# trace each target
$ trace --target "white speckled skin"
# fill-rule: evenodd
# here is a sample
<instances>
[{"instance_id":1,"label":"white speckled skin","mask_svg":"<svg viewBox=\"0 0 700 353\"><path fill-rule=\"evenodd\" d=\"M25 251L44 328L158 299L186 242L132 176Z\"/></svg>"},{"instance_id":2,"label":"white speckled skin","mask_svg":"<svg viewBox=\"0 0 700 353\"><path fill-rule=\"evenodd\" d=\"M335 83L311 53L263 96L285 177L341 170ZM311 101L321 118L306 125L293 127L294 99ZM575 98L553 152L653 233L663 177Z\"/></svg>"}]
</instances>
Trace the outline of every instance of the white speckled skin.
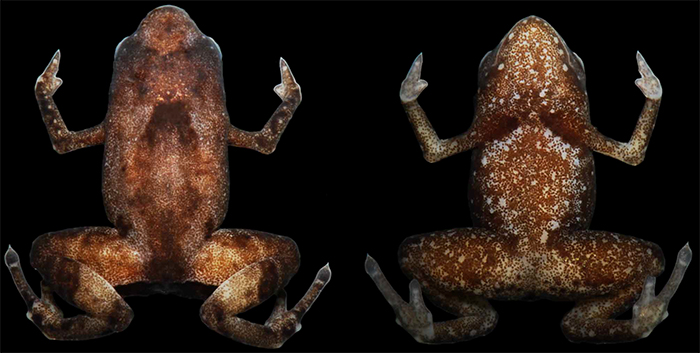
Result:
<instances>
[{"instance_id":1,"label":"white speckled skin","mask_svg":"<svg viewBox=\"0 0 700 353\"><path fill-rule=\"evenodd\" d=\"M402 86L400 97L426 159L431 163L472 148L472 167L469 177L469 202L474 228L462 228L413 236L404 241L399 251L400 268L411 278L411 304L404 303L384 277L375 260L368 256L365 268L394 309L399 323L421 343L441 343L463 341L487 334L495 327L498 316L486 299L518 300L548 299L576 301L576 307L562 320L562 329L568 340L598 343L626 342L645 337L664 317L670 295L654 297L653 285L643 293L644 285L664 271L664 256L657 244L609 232L588 230L595 203L595 172L592 151L598 151L633 165L642 161L654 126L661 96L661 85L638 52L637 61L642 78L636 82L647 99L630 143L619 143L600 134L590 122L583 63L549 24L538 17L532 16L520 21L507 33L499 45L481 60L474 121L467 132L449 139L439 139L416 99L428 83L419 77L424 58L419 54ZM420 287L432 302L460 318L433 324L431 313L421 306ZM664 290L667 294L675 291L691 258L690 248L686 246L681 250L674 274ZM633 320L613 319L630 307L642 293Z\"/></svg>"},{"instance_id":2,"label":"white speckled skin","mask_svg":"<svg viewBox=\"0 0 700 353\"><path fill-rule=\"evenodd\" d=\"M43 276L41 299L37 297L23 276L17 253L9 247L4 259L28 308L28 317L49 339L74 340L95 338L124 330L133 319L133 312L121 296L169 293L206 300L200 311L202 321L213 330L242 343L267 348L278 348L300 328L300 321L331 277L329 266L322 267L307 293L294 308L287 310L285 287L299 267L299 252L294 241L285 237L253 230L218 229L226 214L230 194L229 181L228 146L250 148L265 154L271 153L301 100L301 91L285 61L280 59L281 84L273 89L283 101L266 125L258 132L243 131L231 125L226 106L223 84L221 53L217 44L201 32L185 11L173 6L164 6L151 11L134 34L124 39L116 49L107 118L96 127L76 132L67 129L52 98L62 81L56 77L60 60L58 51L36 83L36 97L55 150L60 153L104 143L103 194L108 218L116 227L83 227L42 235L32 244L31 263ZM262 325L239 319L236 315L260 304L274 294L278 298L270 318ZM65 319L52 299L53 291L87 313Z\"/></svg>"}]
</instances>

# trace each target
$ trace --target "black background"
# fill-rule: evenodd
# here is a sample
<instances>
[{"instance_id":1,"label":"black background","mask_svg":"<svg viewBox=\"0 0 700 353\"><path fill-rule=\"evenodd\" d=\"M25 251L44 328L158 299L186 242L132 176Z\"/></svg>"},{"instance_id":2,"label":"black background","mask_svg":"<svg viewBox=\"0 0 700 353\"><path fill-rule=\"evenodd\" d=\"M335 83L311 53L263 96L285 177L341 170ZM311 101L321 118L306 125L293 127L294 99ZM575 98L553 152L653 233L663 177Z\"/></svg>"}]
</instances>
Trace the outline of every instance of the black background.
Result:
<instances>
[{"instance_id":1,"label":"black background","mask_svg":"<svg viewBox=\"0 0 700 353\"><path fill-rule=\"evenodd\" d=\"M248 228L289 236L297 242L303 258L300 270L287 287L291 306L304 294L319 268L330 261L333 278L302 322L304 328L283 346L282 351L431 351L454 350L485 351L698 351L698 94L698 3L391 3L180 3L205 34L215 39L223 53L228 112L235 127L259 131L280 102L272 89L279 81L278 57L285 57L302 88L303 100L273 155L267 156L248 150L230 148L231 186L241 199L231 200L224 228ZM407 299L409 281L401 274L395 257L399 243L408 235L472 225L466 200L470 152L431 165L424 160L399 101L399 87L416 55L424 53L423 78L431 83L419 99L440 137L447 138L465 131L472 120L478 62L520 18L534 14L546 19L585 62L593 124L603 133L622 142L629 139L645 99L633 82L638 76L634 55L639 49L664 86L664 100L645 161L636 167L596 154L597 204L591 228L632 235L658 243L666 254L667 270L656 282L665 285L677 252L688 240L696 256L669 308L670 316L647 339L627 344L600 346L568 343L560 331L560 320L574 304L557 302L493 302L501 318L493 333L464 344L431 346L418 344L394 322L394 314L363 269L366 253L375 257L398 292ZM2 3L2 250L10 244L18 251L29 283L38 291L40 276L29 265L30 242L43 233L81 226L108 226L101 195L102 146L59 155L53 151L34 99L33 84L58 48L63 52L59 75L64 81L54 98L70 130L78 130L98 124L105 116L115 46L132 33L149 11L163 3ZM100 339L80 342L49 342L25 317L26 309L6 270L2 268L2 350L99 351L256 351L210 331L198 318L199 301L161 295L127 298L136 315L127 331ZM272 306L270 301L242 316L263 322ZM436 321L452 318L430 305Z\"/></svg>"}]
</instances>

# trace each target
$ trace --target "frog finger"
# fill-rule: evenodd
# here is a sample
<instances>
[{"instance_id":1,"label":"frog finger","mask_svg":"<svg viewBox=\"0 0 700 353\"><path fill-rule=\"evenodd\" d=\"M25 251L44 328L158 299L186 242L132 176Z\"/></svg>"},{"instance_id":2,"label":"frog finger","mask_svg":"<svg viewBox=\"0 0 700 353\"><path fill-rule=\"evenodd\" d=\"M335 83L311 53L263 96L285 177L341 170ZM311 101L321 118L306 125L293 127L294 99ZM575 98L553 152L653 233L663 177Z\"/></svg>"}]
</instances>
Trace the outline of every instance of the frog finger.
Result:
<instances>
[{"instance_id":1,"label":"frog finger","mask_svg":"<svg viewBox=\"0 0 700 353\"><path fill-rule=\"evenodd\" d=\"M408 73L401 86L400 97L403 102L409 102L417 99L417 98L428 85L427 81L420 79L423 61L422 52L414 61Z\"/></svg>"},{"instance_id":2,"label":"frog finger","mask_svg":"<svg viewBox=\"0 0 700 353\"><path fill-rule=\"evenodd\" d=\"M299 90L299 96L301 97L300 87L296 81L286 61L282 58L280 58L280 65L281 83L275 86L274 89L275 93L283 100L287 99L292 90Z\"/></svg>"},{"instance_id":3,"label":"frog finger","mask_svg":"<svg viewBox=\"0 0 700 353\"><path fill-rule=\"evenodd\" d=\"M421 52L414 61L408 74L407 75L406 80L417 81L421 76L422 67L423 61L423 57Z\"/></svg>"},{"instance_id":4,"label":"frog finger","mask_svg":"<svg viewBox=\"0 0 700 353\"><path fill-rule=\"evenodd\" d=\"M635 83L645 96L647 98L656 100L661 98L662 94L662 87L658 78L654 74L641 54L638 51L636 57L638 66L638 70L642 77L635 80Z\"/></svg>"},{"instance_id":5,"label":"frog finger","mask_svg":"<svg viewBox=\"0 0 700 353\"><path fill-rule=\"evenodd\" d=\"M35 90L37 95L53 96L56 91L62 84L62 80L56 76L59 67L60 59L60 50L58 50L54 55L44 71L38 78L35 85Z\"/></svg>"}]
</instances>

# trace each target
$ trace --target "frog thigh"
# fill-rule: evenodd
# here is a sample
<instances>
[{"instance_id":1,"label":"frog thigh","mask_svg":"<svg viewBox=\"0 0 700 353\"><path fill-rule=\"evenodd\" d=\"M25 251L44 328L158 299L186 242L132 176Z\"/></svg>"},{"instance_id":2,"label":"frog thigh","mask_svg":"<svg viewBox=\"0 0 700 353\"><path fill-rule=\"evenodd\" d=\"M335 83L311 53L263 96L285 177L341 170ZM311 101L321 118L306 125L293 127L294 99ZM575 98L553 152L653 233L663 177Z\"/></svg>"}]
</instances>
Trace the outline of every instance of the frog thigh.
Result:
<instances>
[{"instance_id":1,"label":"frog thigh","mask_svg":"<svg viewBox=\"0 0 700 353\"><path fill-rule=\"evenodd\" d=\"M543 290L551 295L573 299L598 295L606 295L631 285L643 282L647 276L657 276L663 272L665 260L660 247L654 243L615 233L602 231L581 230L579 231L564 231L550 243L549 250L546 254L547 264L538 271L538 282Z\"/></svg>"},{"instance_id":2,"label":"frog thigh","mask_svg":"<svg viewBox=\"0 0 700 353\"><path fill-rule=\"evenodd\" d=\"M517 250L519 239L514 235L504 234L480 228L460 228L418 235L407 238L401 245L399 251L399 261L402 269L406 275L419 281L422 287L431 292L457 291L484 297L506 299L510 296L519 296L520 292L527 291L527 278L532 276L531 266L524 262L522 254Z\"/></svg>"}]
</instances>

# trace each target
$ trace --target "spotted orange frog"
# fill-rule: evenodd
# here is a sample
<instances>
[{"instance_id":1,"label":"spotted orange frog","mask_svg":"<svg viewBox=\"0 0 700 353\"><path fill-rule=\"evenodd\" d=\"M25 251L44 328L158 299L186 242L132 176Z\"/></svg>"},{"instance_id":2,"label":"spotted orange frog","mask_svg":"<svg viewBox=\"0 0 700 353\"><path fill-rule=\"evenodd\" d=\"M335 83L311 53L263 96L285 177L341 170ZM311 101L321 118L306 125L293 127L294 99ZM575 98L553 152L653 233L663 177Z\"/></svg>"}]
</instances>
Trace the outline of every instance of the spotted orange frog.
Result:
<instances>
[{"instance_id":1,"label":"spotted orange frog","mask_svg":"<svg viewBox=\"0 0 700 353\"><path fill-rule=\"evenodd\" d=\"M568 340L601 343L633 341L647 336L668 314L666 309L693 255L687 243L680 251L670 280L659 294L655 295L655 277L662 273L665 263L661 249L654 243L606 231L589 230L595 199L595 172L592 152L596 151L633 165L642 162L654 127L662 94L661 84L638 52L637 63L642 77L635 82L647 99L630 142L622 143L604 136L591 125L583 62L548 23L533 15L520 21L508 32L497 47L483 58L479 68L479 81L474 122L464 134L448 139L439 139L416 99L428 84L419 78L423 62L422 53L415 61L401 87L400 97L427 161L432 162L472 149L472 171L469 177L469 204L474 227L440 231L409 237L400 246L399 259L402 270L410 279L410 303L404 302L387 281L374 258L367 256L366 270L395 311L398 323L421 343L442 343L464 341L488 334L496 325L498 316L487 300L523 300L546 299L576 301L575 307L563 319L561 327ZM453 320L435 323L422 298L422 292L439 308L459 317ZM634 311L632 320L614 320L631 307Z\"/></svg>"}]
</instances>

